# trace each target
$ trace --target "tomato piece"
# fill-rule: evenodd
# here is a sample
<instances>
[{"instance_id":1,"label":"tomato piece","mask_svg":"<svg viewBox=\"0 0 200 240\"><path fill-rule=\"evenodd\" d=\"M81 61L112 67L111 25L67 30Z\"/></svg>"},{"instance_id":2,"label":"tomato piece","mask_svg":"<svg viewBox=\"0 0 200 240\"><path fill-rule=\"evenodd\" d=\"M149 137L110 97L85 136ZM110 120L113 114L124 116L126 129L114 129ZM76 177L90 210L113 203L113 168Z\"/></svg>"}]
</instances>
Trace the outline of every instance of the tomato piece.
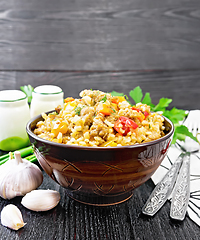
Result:
<instances>
[{"instance_id":1,"label":"tomato piece","mask_svg":"<svg viewBox=\"0 0 200 240\"><path fill-rule=\"evenodd\" d=\"M140 108L135 107L131 107L132 110L135 110L140 113L140 111L143 115L143 117L141 116L142 117L138 117L140 121L142 121L147 118L147 116L150 114L146 111L144 111L144 112L139 109Z\"/></svg>"},{"instance_id":2,"label":"tomato piece","mask_svg":"<svg viewBox=\"0 0 200 240\"><path fill-rule=\"evenodd\" d=\"M144 111L145 120L149 115L150 114L146 111Z\"/></svg>"},{"instance_id":3,"label":"tomato piece","mask_svg":"<svg viewBox=\"0 0 200 240\"><path fill-rule=\"evenodd\" d=\"M122 123L119 119L115 122L114 127L114 128L119 134L124 136L127 135L127 134L129 130L129 128L124 125L126 124Z\"/></svg>"},{"instance_id":4,"label":"tomato piece","mask_svg":"<svg viewBox=\"0 0 200 240\"><path fill-rule=\"evenodd\" d=\"M120 121L126 125L131 128L136 129L138 126L133 120L126 117L121 116L119 119Z\"/></svg>"},{"instance_id":5,"label":"tomato piece","mask_svg":"<svg viewBox=\"0 0 200 240\"><path fill-rule=\"evenodd\" d=\"M138 127L138 125L132 120L126 117L121 116L115 123L114 125L114 129L120 134L124 136L127 135L128 132L131 131L132 131Z\"/></svg>"},{"instance_id":6,"label":"tomato piece","mask_svg":"<svg viewBox=\"0 0 200 240\"><path fill-rule=\"evenodd\" d=\"M131 107L132 110L136 110L137 112L141 112L141 110L139 108L135 107Z\"/></svg>"}]
</instances>

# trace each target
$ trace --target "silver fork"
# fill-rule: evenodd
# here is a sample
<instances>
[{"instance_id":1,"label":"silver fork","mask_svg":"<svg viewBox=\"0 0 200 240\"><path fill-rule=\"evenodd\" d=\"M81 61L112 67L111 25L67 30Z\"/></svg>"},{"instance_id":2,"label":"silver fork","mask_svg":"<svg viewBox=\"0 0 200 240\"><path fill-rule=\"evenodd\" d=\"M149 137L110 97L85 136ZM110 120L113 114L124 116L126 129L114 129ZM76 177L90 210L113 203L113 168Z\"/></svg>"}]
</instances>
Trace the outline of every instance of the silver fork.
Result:
<instances>
[{"instance_id":1,"label":"silver fork","mask_svg":"<svg viewBox=\"0 0 200 240\"><path fill-rule=\"evenodd\" d=\"M182 171L186 169L188 173L185 175L189 176L189 170L190 164L188 164L189 162L189 152L197 151L199 148L198 142L196 146L196 142L192 140L192 146L191 144L189 149L188 144L183 145L185 146L180 145L184 151L184 153L181 153L178 158L163 178L156 186L147 201L142 210L143 213L152 216L162 207L171 194L175 184L181 165L185 168L181 167ZM190 131L193 129L200 129L200 110L196 111L191 111L190 112L184 124L188 127ZM171 211L171 217L177 219L178 213L176 212L175 214L175 206L177 206L179 202L179 199L174 194L174 199L176 198L176 202L173 199L173 207ZM191 181L188 177L186 180L187 183ZM187 198L189 191L189 188L184 190L186 190L187 191ZM184 206L187 209L186 205L187 207L188 202ZM178 186L177 189L176 193L178 193ZM199 121L195 120L199 118ZM186 141L190 141L187 138ZM191 184L185 184L188 186ZM195 149L194 147L194 143L195 142ZM188 168L185 167L186 164ZM185 214L185 209L183 215ZM188 198L187 199L187 201L190 199ZM182 181L180 181L181 183L182 185Z\"/></svg>"},{"instance_id":2,"label":"silver fork","mask_svg":"<svg viewBox=\"0 0 200 240\"><path fill-rule=\"evenodd\" d=\"M199 144L190 138L186 137L185 144L181 144L178 140L177 143L184 152L185 150L185 155L183 161L175 186L172 193L172 201L170 211L170 217L176 220L183 220L185 217L189 201L190 195L190 155L198 151L199 151ZM195 136L197 135L198 131L200 131L200 111L198 110L194 110L190 112L184 124L186 126L187 126L189 131Z\"/></svg>"}]
</instances>

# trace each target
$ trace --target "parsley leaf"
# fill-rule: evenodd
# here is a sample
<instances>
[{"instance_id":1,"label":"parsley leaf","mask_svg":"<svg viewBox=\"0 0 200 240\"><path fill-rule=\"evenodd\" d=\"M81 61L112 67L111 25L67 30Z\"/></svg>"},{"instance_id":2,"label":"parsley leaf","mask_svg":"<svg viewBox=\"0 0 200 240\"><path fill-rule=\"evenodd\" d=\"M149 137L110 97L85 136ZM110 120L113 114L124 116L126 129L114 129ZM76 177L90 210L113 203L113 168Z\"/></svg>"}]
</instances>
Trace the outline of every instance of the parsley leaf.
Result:
<instances>
[{"instance_id":1,"label":"parsley leaf","mask_svg":"<svg viewBox=\"0 0 200 240\"><path fill-rule=\"evenodd\" d=\"M120 93L115 91L112 91L111 94L113 96L124 96L124 93Z\"/></svg>"},{"instance_id":2,"label":"parsley leaf","mask_svg":"<svg viewBox=\"0 0 200 240\"><path fill-rule=\"evenodd\" d=\"M150 93L147 92L144 97L142 101L143 104L145 104L149 105L152 110L155 106L151 101Z\"/></svg>"},{"instance_id":3,"label":"parsley leaf","mask_svg":"<svg viewBox=\"0 0 200 240\"><path fill-rule=\"evenodd\" d=\"M156 111L154 112L159 111L165 111L165 108L169 106L169 105L172 101L172 99L166 98L162 98L158 101L160 102L153 108L153 111Z\"/></svg>"},{"instance_id":4,"label":"parsley leaf","mask_svg":"<svg viewBox=\"0 0 200 240\"><path fill-rule=\"evenodd\" d=\"M178 109L174 107L175 108L173 108L170 110L165 110L163 113L164 116L171 120L174 124L179 123L179 122L184 120L184 119L187 115L185 111L181 109Z\"/></svg>"},{"instance_id":5,"label":"parsley leaf","mask_svg":"<svg viewBox=\"0 0 200 240\"><path fill-rule=\"evenodd\" d=\"M143 94L141 89L138 85L137 87L130 91L129 94L131 98L135 101L135 103L141 102L142 100Z\"/></svg>"},{"instance_id":6,"label":"parsley leaf","mask_svg":"<svg viewBox=\"0 0 200 240\"><path fill-rule=\"evenodd\" d=\"M138 85L137 87L129 92L130 97L134 100L135 104L140 103L138 102L143 102L141 103L146 104L150 106L152 110L155 106L156 105L152 104L151 100L150 93L147 92L147 94L146 92L144 98L143 95L142 90ZM142 98L143 96L143 100Z\"/></svg>"},{"instance_id":7,"label":"parsley leaf","mask_svg":"<svg viewBox=\"0 0 200 240\"><path fill-rule=\"evenodd\" d=\"M181 141L185 141L186 136L190 137L191 138L196 141L197 141L196 136L195 138L191 132L190 133L187 127L183 125L178 125L180 126L175 126L175 130L174 135L172 142L173 145L175 143L177 139Z\"/></svg>"},{"instance_id":8,"label":"parsley leaf","mask_svg":"<svg viewBox=\"0 0 200 240\"><path fill-rule=\"evenodd\" d=\"M151 102L151 100L150 93L146 93L142 101L143 104L151 105L152 104L154 106Z\"/></svg>"}]
</instances>

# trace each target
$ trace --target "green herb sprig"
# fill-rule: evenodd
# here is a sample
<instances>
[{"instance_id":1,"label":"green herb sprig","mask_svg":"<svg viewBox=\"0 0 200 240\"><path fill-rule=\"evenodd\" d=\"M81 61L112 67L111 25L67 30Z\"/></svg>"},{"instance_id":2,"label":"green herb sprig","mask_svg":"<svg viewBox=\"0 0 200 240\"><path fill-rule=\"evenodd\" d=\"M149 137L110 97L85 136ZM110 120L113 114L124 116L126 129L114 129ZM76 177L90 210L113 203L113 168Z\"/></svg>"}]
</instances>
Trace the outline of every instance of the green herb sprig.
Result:
<instances>
[{"instance_id":1,"label":"green herb sprig","mask_svg":"<svg viewBox=\"0 0 200 240\"><path fill-rule=\"evenodd\" d=\"M170 110L166 109L172 101L172 99L166 98L161 98L156 106L153 104L149 93L148 92L143 95L142 89L138 86L129 92L130 96L136 104L140 102L144 104L146 104L150 106L152 112L161 112L163 116L164 116L171 120L174 125L175 130L172 142L172 144L175 144L176 140L185 141L186 136L190 137L191 138L197 142L197 138L189 131L187 127L179 123L183 121L187 114L185 110L175 108L175 107ZM123 93L119 93L115 91L112 91L111 94L113 96L124 96L124 94Z\"/></svg>"},{"instance_id":2,"label":"green herb sprig","mask_svg":"<svg viewBox=\"0 0 200 240\"><path fill-rule=\"evenodd\" d=\"M105 103L107 99L106 93L105 96L100 100L104 103Z\"/></svg>"},{"instance_id":3,"label":"green herb sprig","mask_svg":"<svg viewBox=\"0 0 200 240\"><path fill-rule=\"evenodd\" d=\"M33 147L31 146L27 146L29 147L26 147L22 149L16 150L20 152L22 158L26 158L28 161L33 162L37 162L37 159L34 153ZM11 152L6 154L5 154L1 156L0 157L0 165L4 164L5 162L9 160Z\"/></svg>"},{"instance_id":4,"label":"green herb sprig","mask_svg":"<svg viewBox=\"0 0 200 240\"><path fill-rule=\"evenodd\" d=\"M76 115L80 116L80 115L82 108L80 107L76 107L75 110L74 110Z\"/></svg>"},{"instance_id":5,"label":"green herb sprig","mask_svg":"<svg viewBox=\"0 0 200 240\"><path fill-rule=\"evenodd\" d=\"M31 103L32 97L32 93L34 89L31 85L24 85L26 86L21 86L20 88L26 95L28 99L28 103Z\"/></svg>"}]
</instances>

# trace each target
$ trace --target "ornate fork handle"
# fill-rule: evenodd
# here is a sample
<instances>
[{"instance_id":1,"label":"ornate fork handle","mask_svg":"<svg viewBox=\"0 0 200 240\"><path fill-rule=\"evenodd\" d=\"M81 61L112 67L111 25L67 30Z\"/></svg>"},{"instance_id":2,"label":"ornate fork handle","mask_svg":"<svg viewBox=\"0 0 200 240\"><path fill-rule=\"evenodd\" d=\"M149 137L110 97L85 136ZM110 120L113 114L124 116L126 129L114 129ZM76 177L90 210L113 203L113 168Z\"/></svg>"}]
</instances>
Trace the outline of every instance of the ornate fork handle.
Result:
<instances>
[{"instance_id":1,"label":"ornate fork handle","mask_svg":"<svg viewBox=\"0 0 200 240\"><path fill-rule=\"evenodd\" d=\"M147 215L153 216L164 204L170 195L174 186L180 168L184 157L186 155L183 153L182 152L169 170L163 178L156 186L148 199L142 210L143 213Z\"/></svg>"},{"instance_id":2,"label":"ornate fork handle","mask_svg":"<svg viewBox=\"0 0 200 240\"><path fill-rule=\"evenodd\" d=\"M170 212L170 217L177 220L183 220L185 216L187 210L190 194L190 154L188 153L186 153L185 157L184 157L182 166L181 167L179 175L172 194L172 200Z\"/></svg>"}]
</instances>

